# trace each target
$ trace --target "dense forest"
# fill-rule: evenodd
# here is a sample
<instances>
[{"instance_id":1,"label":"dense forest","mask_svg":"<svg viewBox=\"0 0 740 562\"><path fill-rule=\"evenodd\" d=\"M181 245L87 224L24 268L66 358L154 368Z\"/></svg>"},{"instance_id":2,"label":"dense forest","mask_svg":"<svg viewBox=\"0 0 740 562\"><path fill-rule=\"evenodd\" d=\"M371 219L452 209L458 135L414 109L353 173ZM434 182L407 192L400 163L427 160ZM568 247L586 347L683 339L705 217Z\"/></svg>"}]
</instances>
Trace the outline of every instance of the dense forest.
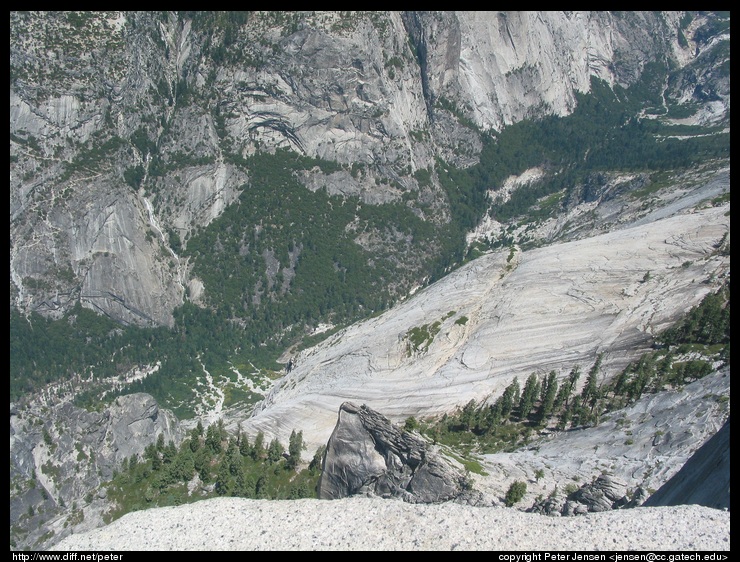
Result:
<instances>
[{"instance_id":1,"label":"dense forest","mask_svg":"<svg viewBox=\"0 0 740 562\"><path fill-rule=\"evenodd\" d=\"M199 423L177 447L173 442L166 443L162 435L144 451L143 455L134 455L126 459L107 486L107 493L115 507L104 517L109 522L131 511L187 503L211 497L224 496L264 499L296 499L316 496L316 489L320 475L323 450L316 451L308 464L301 461L301 453L305 449L301 432L292 431L287 449L276 438L267 443L262 433L258 433L252 442L239 430L236 435L228 435L221 421L205 428ZM198 482L196 491L187 488L196 476Z\"/></svg>"}]
</instances>

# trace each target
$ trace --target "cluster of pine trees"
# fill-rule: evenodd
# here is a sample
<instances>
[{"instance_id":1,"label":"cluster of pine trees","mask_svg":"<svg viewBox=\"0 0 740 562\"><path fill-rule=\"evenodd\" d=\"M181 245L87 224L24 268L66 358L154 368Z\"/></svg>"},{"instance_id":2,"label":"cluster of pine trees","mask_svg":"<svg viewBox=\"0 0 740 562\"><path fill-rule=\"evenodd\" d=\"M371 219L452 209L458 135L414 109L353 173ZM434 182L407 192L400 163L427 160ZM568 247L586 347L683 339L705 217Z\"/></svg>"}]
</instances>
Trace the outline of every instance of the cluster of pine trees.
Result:
<instances>
[{"instance_id":1,"label":"cluster of pine trees","mask_svg":"<svg viewBox=\"0 0 740 562\"><path fill-rule=\"evenodd\" d=\"M306 467L301 461L301 453L305 448L301 431L292 431L287 449L276 438L266 442L263 432L259 432L252 441L240 430L234 435L229 435L221 421L204 428L201 421L177 447L172 441L166 444L163 434L145 449L143 455L134 455L126 459L108 486L108 497L116 503L116 507L108 516L109 522L129 512L148 508L182 504L211 497L224 496L267 499L295 499L316 496L316 487L320 473L323 450L319 449Z\"/></svg>"}]
</instances>

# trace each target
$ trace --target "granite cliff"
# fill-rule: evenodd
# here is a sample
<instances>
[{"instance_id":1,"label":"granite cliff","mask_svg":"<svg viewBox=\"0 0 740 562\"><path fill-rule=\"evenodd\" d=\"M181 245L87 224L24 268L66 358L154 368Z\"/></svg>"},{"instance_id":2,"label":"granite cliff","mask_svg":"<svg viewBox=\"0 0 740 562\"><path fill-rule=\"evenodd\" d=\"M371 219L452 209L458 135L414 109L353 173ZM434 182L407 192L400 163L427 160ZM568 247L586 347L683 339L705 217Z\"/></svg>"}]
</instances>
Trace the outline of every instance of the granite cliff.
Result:
<instances>
[{"instance_id":1,"label":"granite cliff","mask_svg":"<svg viewBox=\"0 0 740 562\"><path fill-rule=\"evenodd\" d=\"M193 258L182 255L189 239L233 205L251 181L244 159L258 151L285 147L300 154L340 164L333 172L307 168L298 179L309 189L358 198L370 206L401 200L426 222L442 224L449 220L450 203L434 171L437 157L457 166L469 166L479 158L482 135L529 117L567 114L574 109L576 93L589 91L592 76L622 87L637 81L649 61L668 60L682 70L666 88L666 94L683 102L698 102L703 121L720 120L729 108L729 77L722 74L722 59L701 63L710 51L706 36L692 33L707 23L707 14L686 18L682 12L369 12L223 13L191 12L11 12L10 69L10 238L11 306L58 318L78 303L123 322L141 325L173 325L172 311L187 299L200 302L210 289L193 271ZM404 252L404 238L384 236L382 229L355 238L373 254L385 250L405 261L394 294L402 295L429 274ZM420 179L423 170L433 170L429 180Z\"/></svg>"}]
</instances>

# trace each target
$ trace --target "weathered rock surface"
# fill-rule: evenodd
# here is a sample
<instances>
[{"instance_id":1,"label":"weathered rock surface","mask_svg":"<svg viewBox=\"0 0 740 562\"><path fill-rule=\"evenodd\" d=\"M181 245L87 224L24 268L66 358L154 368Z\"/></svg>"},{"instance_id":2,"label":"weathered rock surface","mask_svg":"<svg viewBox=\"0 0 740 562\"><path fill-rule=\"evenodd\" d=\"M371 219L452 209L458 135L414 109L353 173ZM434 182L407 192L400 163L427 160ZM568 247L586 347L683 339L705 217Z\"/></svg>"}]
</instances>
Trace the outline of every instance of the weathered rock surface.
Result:
<instances>
[{"instance_id":1,"label":"weathered rock surface","mask_svg":"<svg viewBox=\"0 0 740 562\"><path fill-rule=\"evenodd\" d=\"M729 418L719 431L702 445L675 474L643 503L646 507L694 504L720 509L730 509L730 423Z\"/></svg>"},{"instance_id":2,"label":"weathered rock surface","mask_svg":"<svg viewBox=\"0 0 740 562\"><path fill-rule=\"evenodd\" d=\"M391 13L364 20L338 12L301 14L287 23L260 16L239 32L235 45L250 57L246 64L216 65L193 22L176 13L102 12L86 17L64 12L11 12L11 296L11 306L58 317L78 302L128 324L169 324L187 289L195 302L206 290L170 242L208 224L237 199L249 172L229 160L254 153L258 143L269 150L282 147L346 164L365 163L369 171L354 178L346 169L328 176L312 170L300 178L307 188L360 197L367 205L401 200L402 190L377 180L396 179L443 221L447 202L437 182L423 188L411 175L441 157L459 166L476 162L481 136L459 118L485 130L545 111L563 115L572 109L576 91L586 91L592 75L624 86L639 76L646 61L667 54L685 69L665 92L700 106L701 122L721 122L729 112L729 76L722 56L708 66L703 59L710 49L690 34L705 19L700 14L680 42L679 13ZM309 447L326 444L340 404L347 400L366 403L398 421L410 415L432 415L497 394L513 377L553 368L565 373L575 363L589 365L597 353L607 352L604 368L614 371L649 344L653 334L696 303L729 272L729 257L715 252L717 241L729 233L729 208L665 208L630 225L606 205L591 210L606 230L614 219L625 230L548 249L485 256L390 313L348 329L299 357L298 367L276 387L250 425L284 441L293 428L303 428ZM23 518L33 545L48 528L60 535L102 524L96 507L106 499L86 496L122 457L141 450L161 432L176 439L163 414L144 400L134 413L78 412L66 406L31 413L11 405L11 524ZM695 417L667 422L667 413L651 424L637 406L624 414L634 427L633 445L612 424L590 435L603 440L594 444L575 432L541 447L542 458L512 456L492 478L498 487L555 459L561 463L530 491L545 492L573 476L586 481L606 468L628 483L662 483L725 416L712 408ZM439 322L439 330L426 346L410 346L409 330ZM60 516L42 530L40 524L58 515L57 507L78 500L75 517ZM727 398L730 388L712 378L703 395ZM128 184L125 174L140 167L145 176L139 190ZM610 193L594 193L583 199L607 201ZM143 130L146 143L133 142Z\"/></svg>"},{"instance_id":3,"label":"weathered rock surface","mask_svg":"<svg viewBox=\"0 0 740 562\"><path fill-rule=\"evenodd\" d=\"M607 511L616 508L625 506L630 501L627 497L628 488L626 483L607 475L601 475L593 482L579 489L566 504L563 515L570 515L579 511L579 505L585 507L586 511L591 512Z\"/></svg>"},{"instance_id":4,"label":"weathered rock surface","mask_svg":"<svg viewBox=\"0 0 740 562\"><path fill-rule=\"evenodd\" d=\"M162 434L166 442L180 443L181 433L176 417L170 412L161 409L150 395L139 393L119 397L109 408L98 412L82 410L66 400L57 403L39 400L23 406L11 404L10 421L10 519L14 540L39 548L53 537L55 541L74 530L80 531L102 525L102 513L107 505L105 495L96 495L100 485L110 479L123 460L140 454Z\"/></svg>"},{"instance_id":5,"label":"weathered rock surface","mask_svg":"<svg viewBox=\"0 0 740 562\"><path fill-rule=\"evenodd\" d=\"M726 206L693 209L690 205L667 217L588 238L526 251L498 252L482 256L420 292L384 314L342 330L320 344L299 354L297 366L277 383L243 426L253 432L260 430L285 442L293 428L304 428L304 438L310 451L326 443L336 422L335 413L344 401L364 403L398 423L410 416L423 417L454 411L473 399L479 402L497 397L516 376L522 383L531 373L556 371L563 378L577 363L585 373L599 353L603 354L602 371L607 379L652 346L653 336L701 301L703 297L728 275L730 259L715 247L730 229ZM410 334L425 327L431 337L421 346L415 348Z\"/></svg>"},{"instance_id":6,"label":"weathered rock surface","mask_svg":"<svg viewBox=\"0 0 740 562\"><path fill-rule=\"evenodd\" d=\"M527 492L518 506L540 513L561 515L570 496L604 476L624 484L630 501L624 507L639 505L680 471L701 446L714 438L729 416L730 380L729 367L691 383L681 389L644 396L632 406L612 412L596 426L537 436L525 447L513 452L484 455L481 461L487 474L485 478L475 478L475 487L488 495L502 497L512 482L518 480L527 482ZM723 482L721 477L716 480L707 480L701 487L714 496L715 483ZM585 503L580 509L581 514L589 509ZM577 502L570 507L578 508Z\"/></svg>"},{"instance_id":7,"label":"weathered rock surface","mask_svg":"<svg viewBox=\"0 0 740 562\"><path fill-rule=\"evenodd\" d=\"M218 498L189 504L130 513L103 528L65 538L54 549L62 551L191 551L440 551L571 551L575 549L587 551L730 551L730 513L701 506L679 506L589 513L581 517L549 517L507 508L472 507L449 502L438 504L414 504L377 498L352 497L334 501L307 499L291 501L272 501L235 498Z\"/></svg>"},{"instance_id":8,"label":"weathered rock surface","mask_svg":"<svg viewBox=\"0 0 740 562\"><path fill-rule=\"evenodd\" d=\"M432 451L426 441L393 425L388 419L365 405L359 406L346 402L340 407L336 426L327 444L318 489L319 499L337 499L355 495L363 495L400 498L411 503L432 503L457 499L465 494L467 487L464 473L442 457Z\"/></svg>"}]
</instances>

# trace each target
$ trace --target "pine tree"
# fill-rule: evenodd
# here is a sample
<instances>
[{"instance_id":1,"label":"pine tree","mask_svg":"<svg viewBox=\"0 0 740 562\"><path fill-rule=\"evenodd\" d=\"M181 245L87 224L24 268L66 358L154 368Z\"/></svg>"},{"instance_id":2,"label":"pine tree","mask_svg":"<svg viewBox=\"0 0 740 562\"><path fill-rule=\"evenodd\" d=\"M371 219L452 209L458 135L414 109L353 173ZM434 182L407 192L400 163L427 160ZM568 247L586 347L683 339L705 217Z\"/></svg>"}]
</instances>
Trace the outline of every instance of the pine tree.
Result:
<instances>
[{"instance_id":1,"label":"pine tree","mask_svg":"<svg viewBox=\"0 0 740 562\"><path fill-rule=\"evenodd\" d=\"M563 409L558 419L557 429L561 430L565 430L568 426L570 422L572 415L571 408L566 406Z\"/></svg>"},{"instance_id":2,"label":"pine tree","mask_svg":"<svg viewBox=\"0 0 740 562\"><path fill-rule=\"evenodd\" d=\"M243 433L239 442L239 451L243 457L251 457L252 453L252 449L249 442L248 436Z\"/></svg>"},{"instance_id":3,"label":"pine tree","mask_svg":"<svg viewBox=\"0 0 740 562\"><path fill-rule=\"evenodd\" d=\"M520 419L523 421L528 418L533 407L536 399L539 393L539 382L535 374L533 372L528 378L523 389L519 403Z\"/></svg>"},{"instance_id":4,"label":"pine tree","mask_svg":"<svg viewBox=\"0 0 740 562\"><path fill-rule=\"evenodd\" d=\"M463 408L460 415L460 422L462 426L465 431L469 431L475 424L475 419L474 421L476 406L476 401L471 399Z\"/></svg>"},{"instance_id":5,"label":"pine tree","mask_svg":"<svg viewBox=\"0 0 740 562\"><path fill-rule=\"evenodd\" d=\"M265 455L264 445L264 441L265 437L263 432L259 431L255 437L255 441L252 447L251 452L251 456L253 460L258 461L263 459Z\"/></svg>"},{"instance_id":6,"label":"pine tree","mask_svg":"<svg viewBox=\"0 0 740 562\"><path fill-rule=\"evenodd\" d=\"M234 477L238 475L242 467L242 456L236 443L236 439L230 439L226 454L226 461L229 467L229 473Z\"/></svg>"},{"instance_id":7,"label":"pine tree","mask_svg":"<svg viewBox=\"0 0 740 562\"><path fill-rule=\"evenodd\" d=\"M235 488L234 493L240 497L252 498L256 497L255 492L255 480L249 476L244 468L241 469L235 479Z\"/></svg>"},{"instance_id":8,"label":"pine tree","mask_svg":"<svg viewBox=\"0 0 740 562\"><path fill-rule=\"evenodd\" d=\"M309 465L309 471L315 473L321 470L323 462L323 457L326 450L326 446L322 445L316 450L312 459Z\"/></svg>"},{"instance_id":9,"label":"pine tree","mask_svg":"<svg viewBox=\"0 0 740 562\"><path fill-rule=\"evenodd\" d=\"M594 417L594 410L600 396L597 380L603 354L599 354L594 364L588 374L587 381L581 393L581 403L583 410L580 417L580 424L588 424L592 422Z\"/></svg>"},{"instance_id":10,"label":"pine tree","mask_svg":"<svg viewBox=\"0 0 740 562\"><path fill-rule=\"evenodd\" d=\"M233 492L235 485L230 472L228 460L224 459L220 464L217 473L215 485L215 489L218 494L222 496L228 496Z\"/></svg>"},{"instance_id":11,"label":"pine tree","mask_svg":"<svg viewBox=\"0 0 740 562\"><path fill-rule=\"evenodd\" d=\"M176 480L183 482L187 482L191 480L195 472L194 455L189 447L182 447L172 464L171 469L172 474Z\"/></svg>"},{"instance_id":12,"label":"pine tree","mask_svg":"<svg viewBox=\"0 0 740 562\"><path fill-rule=\"evenodd\" d=\"M518 380L516 377L505 390L500 399L501 401L501 418L503 422L507 422L514 406L514 404L518 402L520 393Z\"/></svg>"},{"instance_id":13,"label":"pine tree","mask_svg":"<svg viewBox=\"0 0 740 562\"><path fill-rule=\"evenodd\" d=\"M526 493L527 487L526 483L522 481L516 481L512 483L507 491L505 498L505 503L507 507L511 507L522 499Z\"/></svg>"},{"instance_id":14,"label":"pine tree","mask_svg":"<svg viewBox=\"0 0 740 562\"><path fill-rule=\"evenodd\" d=\"M163 464L171 464L177 455L177 449L173 441L171 439L163 450L162 454L162 458Z\"/></svg>"},{"instance_id":15,"label":"pine tree","mask_svg":"<svg viewBox=\"0 0 740 562\"><path fill-rule=\"evenodd\" d=\"M300 461L301 451L305 449L305 446L303 442L303 436L302 431L297 432L293 430L290 435L288 452L289 456L287 460L287 467L291 470L296 468Z\"/></svg>"},{"instance_id":16,"label":"pine tree","mask_svg":"<svg viewBox=\"0 0 740 562\"><path fill-rule=\"evenodd\" d=\"M213 456L207 447L201 447L198 451L194 453L194 467L203 483L207 483L211 481L211 461L213 460Z\"/></svg>"},{"instance_id":17,"label":"pine tree","mask_svg":"<svg viewBox=\"0 0 740 562\"><path fill-rule=\"evenodd\" d=\"M540 422L544 421L552 414L558 390L557 374L554 370L549 373L543 387L542 398L538 412L538 418Z\"/></svg>"},{"instance_id":18,"label":"pine tree","mask_svg":"<svg viewBox=\"0 0 740 562\"><path fill-rule=\"evenodd\" d=\"M499 425L501 421L502 411L502 403L500 399L492 405L488 407L488 410L485 416L485 428L486 432L490 432L494 428Z\"/></svg>"},{"instance_id":19,"label":"pine tree","mask_svg":"<svg viewBox=\"0 0 740 562\"><path fill-rule=\"evenodd\" d=\"M568 377L561 386L555 401L555 410L559 409L563 407L567 409L569 405L570 398L572 393L575 389L577 382L580 376L580 368L577 364L571 370Z\"/></svg>"},{"instance_id":20,"label":"pine tree","mask_svg":"<svg viewBox=\"0 0 740 562\"><path fill-rule=\"evenodd\" d=\"M277 438L273 438L270 442L268 446L267 453L267 459L270 464L273 464L277 462L281 459L284 452L284 447L278 442Z\"/></svg>"},{"instance_id":21,"label":"pine tree","mask_svg":"<svg viewBox=\"0 0 740 562\"><path fill-rule=\"evenodd\" d=\"M221 454L222 450L221 439L221 435L219 430L215 424L210 424L206 432L205 445L213 455Z\"/></svg>"},{"instance_id":22,"label":"pine tree","mask_svg":"<svg viewBox=\"0 0 740 562\"><path fill-rule=\"evenodd\" d=\"M151 462L152 470L156 472L160 470L162 465L162 461L159 456L155 449L153 456L151 458Z\"/></svg>"},{"instance_id":23,"label":"pine tree","mask_svg":"<svg viewBox=\"0 0 740 562\"><path fill-rule=\"evenodd\" d=\"M196 435L191 435L191 437L188 444L190 449L193 453L197 452L200 447L201 443L200 442L200 438Z\"/></svg>"},{"instance_id":24,"label":"pine tree","mask_svg":"<svg viewBox=\"0 0 740 562\"><path fill-rule=\"evenodd\" d=\"M266 474L262 473L257 479L255 486L255 498L262 499L268 497L268 491L267 487L268 483L267 479Z\"/></svg>"}]
</instances>

